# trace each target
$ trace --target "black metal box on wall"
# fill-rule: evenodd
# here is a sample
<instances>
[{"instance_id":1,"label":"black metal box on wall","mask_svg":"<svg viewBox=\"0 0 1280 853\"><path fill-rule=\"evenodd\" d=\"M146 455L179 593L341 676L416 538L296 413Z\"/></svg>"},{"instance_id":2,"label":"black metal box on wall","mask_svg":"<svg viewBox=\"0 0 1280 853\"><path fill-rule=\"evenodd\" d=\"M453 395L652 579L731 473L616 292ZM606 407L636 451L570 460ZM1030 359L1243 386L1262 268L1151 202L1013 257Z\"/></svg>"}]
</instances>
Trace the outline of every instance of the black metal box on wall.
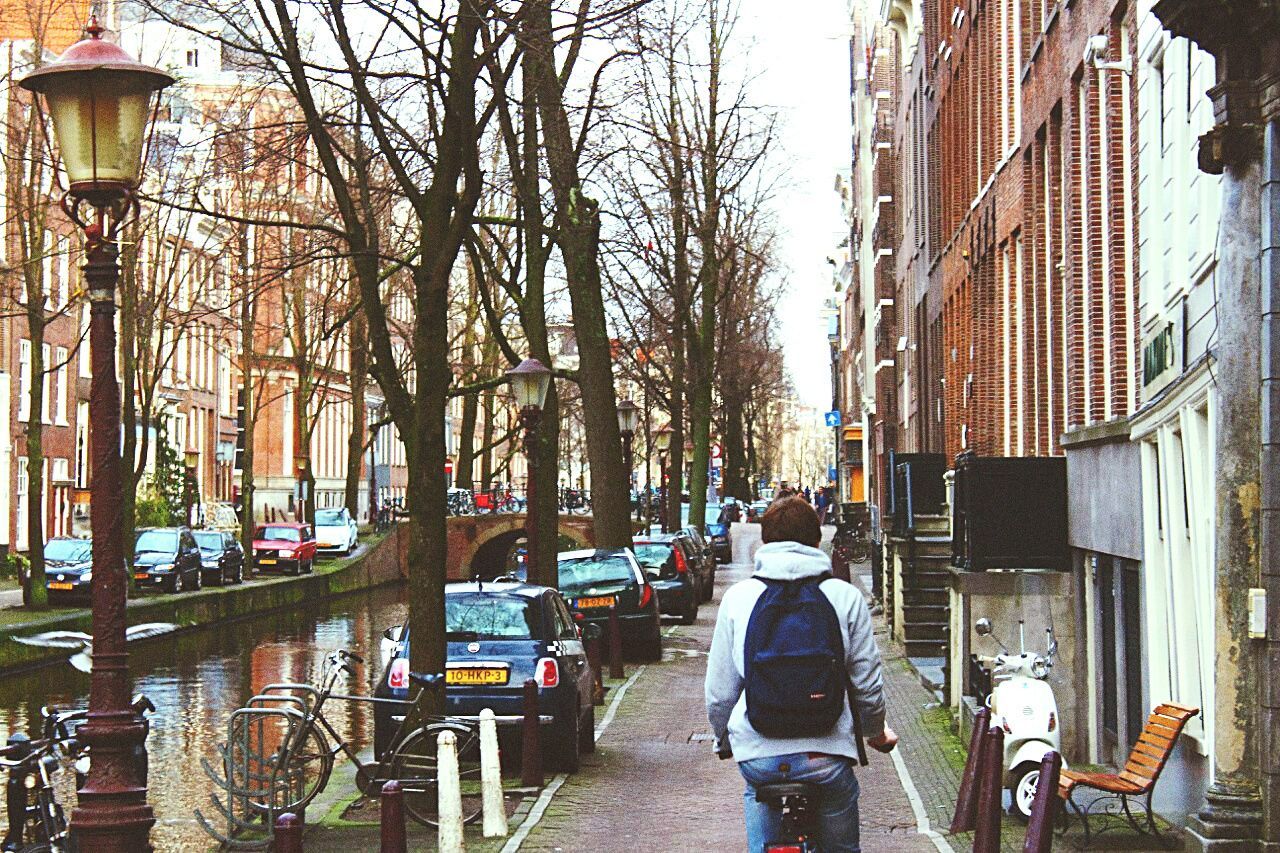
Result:
<instances>
[{"instance_id":1,"label":"black metal box on wall","mask_svg":"<svg viewBox=\"0 0 1280 853\"><path fill-rule=\"evenodd\" d=\"M946 469L946 457L942 454L920 453L896 453L891 451L888 460L889 471L886 478L890 488L890 505L893 516L894 533L904 535L914 531L916 517L923 515L936 515L942 513L946 502L946 489L944 477Z\"/></svg>"},{"instance_id":2,"label":"black metal box on wall","mask_svg":"<svg viewBox=\"0 0 1280 853\"><path fill-rule=\"evenodd\" d=\"M966 451L956 458L953 516L953 566L972 571L997 568L1069 570L1070 566L1068 543L1066 460L1061 457L981 457Z\"/></svg>"}]
</instances>

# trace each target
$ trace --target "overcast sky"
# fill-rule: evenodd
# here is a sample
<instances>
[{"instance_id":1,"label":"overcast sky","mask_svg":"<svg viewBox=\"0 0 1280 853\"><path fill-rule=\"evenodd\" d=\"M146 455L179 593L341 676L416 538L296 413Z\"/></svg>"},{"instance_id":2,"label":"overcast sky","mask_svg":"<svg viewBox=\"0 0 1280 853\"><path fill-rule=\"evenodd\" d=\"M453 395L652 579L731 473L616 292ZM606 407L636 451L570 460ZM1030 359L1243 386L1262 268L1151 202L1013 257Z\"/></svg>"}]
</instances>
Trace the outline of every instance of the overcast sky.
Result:
<instances>
[{"instance_id":1,"label":"overcast sky","mask_svg":"<svg viewBox=\"0 0 1280 853\"><path fill-rule=\"evenodd\" d=\"M828 346L825 327L818 314L831 291L832 269L825 260L848 233L834 188L835 171L849 168L851 137L849 109L848 20L846 0L796 0L781 4L776 0L742 0L741 38L754 40L748 60L759 76L752 88L752 100L778 107L784 124L781 133L782 156L776 159L788 167L777 200L782 264L786 267L790 290L779 311L783 321L782 336L788 364L800 400L826 410L831 400Z\"/></svg>"}]
</instances>

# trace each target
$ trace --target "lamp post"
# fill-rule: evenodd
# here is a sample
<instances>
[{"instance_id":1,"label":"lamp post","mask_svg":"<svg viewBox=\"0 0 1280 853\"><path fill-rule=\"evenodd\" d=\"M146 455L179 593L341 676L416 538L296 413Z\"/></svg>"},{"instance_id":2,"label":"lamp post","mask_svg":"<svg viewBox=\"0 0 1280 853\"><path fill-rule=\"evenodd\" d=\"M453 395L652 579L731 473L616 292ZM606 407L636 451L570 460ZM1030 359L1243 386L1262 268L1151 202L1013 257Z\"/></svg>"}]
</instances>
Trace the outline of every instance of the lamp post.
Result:
<instances>
[{"instance_id":1,"label":"lamp post","mask_svg":"<svg viewBox=\"0 0 1280 853\"><path fill-rule=\"evenodd\" d=\"M537 551L538 509L536 488L537 478L533 471L536 455L537 428L551 379L551 371L537 359L527 358L517 366L506 373L518 407L520 424L523 430L523 441L528 467L526 499L528 509L525 523L526 543L526 578L533 583L541 583L543 579L538 575Z\"/></svg>"},{"instance_id":2,"label":"lamp post","mask_svg":"<svg viewBox=\"0 0 1280 853\"><path fill-rule=\"evenodd\" d=\"M662 532L669 532L669 522L668 518L670 502L668 491L669 478L667 466L671 440L673 430L669 423L654 432L654 447L658 451L661 475L660 479L662 495L660 518Z\"/></svg>"},{"instance_id":3,"label":"lamp post","mask_svg":"<svg viewBox=\"0 0 1280 853\"><path fill-rule=\"evenodd\" d=\"M306 455L297 454L294 460L297 477L296 484L296 494L297 500L296 511L296 520L300 523L305 523L307 519L306 506L309 499L307 472L309 459Z\"/></svg>"},{"instance_id":4,"label":"lamp post","mask_svg":"<svg viewBox=\"0 0 1280 853\"><path fill-rule=\"evenodd\" d=\"M378 520L378 489L376 473L377 465L376 449L379 426L377 422L381 419L381 405L370 405L370 414L373 418L369 443L369 521L377 530Z\"/></svg>"},{"instance_id":5,"label":"lamp post","mask_svg":"<svg viewBox=\"0 0 1280 853\"><path fill-rule=\"evenodd\" d=\"M197 469L199 461L199 452L195 450L186 450L184 454L184 523L188 526L192 527L196 526L193 520L193 511L196 505L197 495Z\"/></svg>"},{"instance_id":6,"label":"lamp post","mask_svg":"<svg viewBox=\"0 0 1280 853\"><path fill-rule=\"evenodd\" d=\"M617 406L617 415L622 444L625 465L628 477L628 483L629 495L633 491L632 482L634 475L633 442L639 419L639 408L630 398L620 402ZM637 510L639 510L639 505L637 500Z\"/></svg>"},{"instance_id":7,"label":"lamp post","mask_svg":"<svg viewBox=\"0 0 1280 853\"><path fill-rule=\"evenodd\" d=\"M91 308L90 343L92 374L89 413L91 433L92 613L93 652L88 714L76 737L91 748L93 759L71 820L83 851L150 851L149 831L155 820L134 753L145 743L145 727L131 706L125 635L126 583L121 525L120 391L116 373L115 292L119 276L117 236L122 225L140 212L137 197L147 122L156 93L175 81L166 73L136 61L115 44L102 40L103 29L91 15L85 38L68 48L57 60L37 69L20 81L22 87L44 97L69 183L61 208L85 234L85 275Z\"/></svg>"}]
</instances>

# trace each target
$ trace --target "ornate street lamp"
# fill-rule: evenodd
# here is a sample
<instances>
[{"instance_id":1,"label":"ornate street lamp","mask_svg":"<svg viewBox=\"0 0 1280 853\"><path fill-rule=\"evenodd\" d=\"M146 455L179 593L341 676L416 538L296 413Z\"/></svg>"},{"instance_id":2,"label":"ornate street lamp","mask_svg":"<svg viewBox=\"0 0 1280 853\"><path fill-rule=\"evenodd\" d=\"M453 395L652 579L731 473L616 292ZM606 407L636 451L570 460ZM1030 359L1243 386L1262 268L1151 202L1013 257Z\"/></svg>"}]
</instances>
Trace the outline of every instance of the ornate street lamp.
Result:
<instances>
[{"instance_id":1,"label":"ornate street lamp","mask_svg":"<svg viewBox=\"0 0 1280 853\"><path fill-rule=\"evenodd\" d=\"M523 430L523 441L529 472L527 479L526 498L527 514L525 527L526 537L526 576L530 582L541 582L537 562L537 540L538 518L536 487L537 480L533 471L536 454L536 433L553 372L536 359L528 358L506 373L518 407L520 424Z\"/></svg>"},{"instance_id":2,"label":"ornate street lamp","mask_svg":"<svg viewBox=\"0 0 1280 853\"><path fill-rule=\"evenodd\" d=\"M296 487L297 507L296 520L300 523L305 523L307 520L306 505L311 496L308 493L307 471L310 458L303 454L297 454L294 459L296 474Z\"/></svg>"},{"instance_id":3,"label":"ornate street lamp","mask_svg":"<svg viewBox=\"0 0 1280 853\"><path fill-rule=\"evenodd\" d=\"M632 480L634 476L633 441L639 420L639 407L632 401L627 399L620 402L617 406L617 415L624 457L624 462L627 473L629 494L632 490ZM637 501L637 510L640 510L639 501Z\"/></svg>"},{"instance_id":4,"label":"ornate street lamp","mask_svg":"<svg viewBox=\"0 0 1280 853\"><path fill-rule=\"evenodd\" d=\"M119 276L117 236L122 225L139 213L137 197L148 120L156 93L175 81L168 74L136 61L115 44L102 40L103 28L91 16L84 39L69 47L57 60L39 68L20 81L21 86L44 97L69 182L61 207L85 233L85 275L91 308L90 341L92 376L89 412L93 477L91 485L93 653L88 717L76 736L92 750L93 760L71 819L82 850L100 851L150 851L149 832L154 820L135 754L145 743L145 726L130 705L130 683L125 642L126 583L121 522L120 392L116 374L115 292Z\"/></svg>"},{"instance_id":5,"label":"ornate street lamp","mask_svg":"<svg viewBox=\"0 0 1280 853\"><path fill-rule=\"evenodd\" d=\"M658 451L661 476L662 499L660 516L662 533L669 532L670 497L668 493L669 481L668 460L673 430L669 422L654 433L654 447Z\"/></svg>"},{"instance_id":6,"label":"ornate street lamp","mask_svg":"<svg viewBox=\"0 0 1280 853\"><path fill-rule=\"evenodd\" d=\"M199 460L199 450L186 450L184 454L184 496L185 524L194 528L193 513L196 503L196 498L198 490L197 471Z\"/></svg>"}]
</instances>

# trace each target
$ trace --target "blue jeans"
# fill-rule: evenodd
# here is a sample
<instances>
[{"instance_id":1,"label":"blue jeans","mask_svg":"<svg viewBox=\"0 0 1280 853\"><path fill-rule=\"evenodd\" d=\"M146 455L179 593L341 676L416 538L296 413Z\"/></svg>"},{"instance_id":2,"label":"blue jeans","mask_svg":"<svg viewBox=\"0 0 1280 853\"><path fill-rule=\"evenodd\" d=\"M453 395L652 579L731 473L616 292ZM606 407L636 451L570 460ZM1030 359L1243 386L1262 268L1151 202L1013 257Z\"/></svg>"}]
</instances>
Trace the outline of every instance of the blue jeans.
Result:
<instances>
[{"instance_id":1,"label":"blue jeans","mask_svg":"<svg viewBox=\"0 0 1280 853\"><path fill-rule=\"evenodd\" d=\"M851 759L845 757L799 753L751 760L739 763L739 769L746 782L744 805L749 853L762 853L765 843L779 839L781 831L781 810L756 800L756 785L781 782L808 782L822 787L822 797L816 805L818 850L822 853L860 853L858 800L859 788Z\"/></svg>"}]
</instances>

